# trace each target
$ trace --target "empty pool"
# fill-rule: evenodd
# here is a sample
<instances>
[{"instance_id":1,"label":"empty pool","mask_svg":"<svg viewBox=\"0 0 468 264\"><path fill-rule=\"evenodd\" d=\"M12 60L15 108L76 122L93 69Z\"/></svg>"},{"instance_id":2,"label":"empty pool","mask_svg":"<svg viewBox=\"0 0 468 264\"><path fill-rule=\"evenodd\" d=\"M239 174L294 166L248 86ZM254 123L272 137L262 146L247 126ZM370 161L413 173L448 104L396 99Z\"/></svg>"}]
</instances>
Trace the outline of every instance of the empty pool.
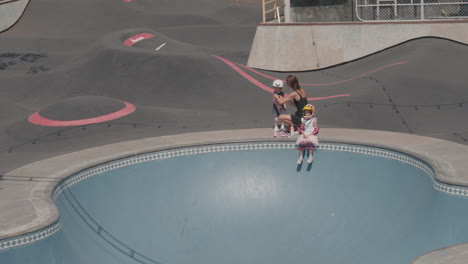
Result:
<instances>
[{"instance_id":1,"label":"empty pool","mask_svg":"<svg viewBox=\"0 0 468 264\"><path fill-rule=\"evenodd\" d=\"M435 181L432 169L422 161L402 153L370 147L326 142L314 153L314 163L297 166L297 153L290 142L260 142L202 146L151 153L116 161L83 171L71 177L57 187L53 195L60 212L60 221L45 230L47 235L32 238L33 234L20 238L36 241L20 247L10 245L0 252L0 263L26 263L45 264L56 263L79 264L149 263L176 264L273 264L296 263L360 264L408 264L414 258L431 250L468 241L468 201L464 196L467 191L459 186L460 196L442 192L451 187Z\"/></svg>"}]
</instances>

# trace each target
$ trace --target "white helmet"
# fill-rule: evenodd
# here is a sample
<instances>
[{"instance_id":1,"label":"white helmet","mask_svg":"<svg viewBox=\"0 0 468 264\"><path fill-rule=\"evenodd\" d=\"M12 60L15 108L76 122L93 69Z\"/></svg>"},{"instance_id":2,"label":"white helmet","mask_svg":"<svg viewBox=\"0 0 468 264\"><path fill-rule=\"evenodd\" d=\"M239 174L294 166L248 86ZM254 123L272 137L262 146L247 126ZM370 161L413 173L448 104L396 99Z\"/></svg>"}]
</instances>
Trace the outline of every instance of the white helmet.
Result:
<instances>
[{"instance_id":1,"label":"white helmet","mask_svg":"<svg viewBox=\"0 0 468 264\"><path fill-rule=\"evenodd\" d=\"M272 85L274 87L284 88L283 87L283 81L278 79L274 81Z\"/></svg>"}]
</instances>

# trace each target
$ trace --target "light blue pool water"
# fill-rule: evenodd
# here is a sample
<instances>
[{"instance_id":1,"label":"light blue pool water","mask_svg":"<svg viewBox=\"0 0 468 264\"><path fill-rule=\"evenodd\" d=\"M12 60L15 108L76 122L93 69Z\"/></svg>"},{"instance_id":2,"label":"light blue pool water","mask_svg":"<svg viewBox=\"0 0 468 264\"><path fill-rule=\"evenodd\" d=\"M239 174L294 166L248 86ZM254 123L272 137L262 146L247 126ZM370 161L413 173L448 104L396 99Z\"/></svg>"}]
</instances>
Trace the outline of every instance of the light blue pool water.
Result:
<instances>
[{"instance_id":1,"label":"light blue pool water","mask_svg":"<svg viewBox=\"0 0 468 264\"><path fill-rule=\"evenodd\" d=\"M149 154L124 161L116 161L78 174L56 190L56 202L60 212L60 228L56 233L28 245L0 251L0 263L48 264L53 263L82 264L146 263L179 264L239 264L322 263L337 264L407 264L415 257L431 250L468 241L468 199L436 190L434 184L440 188L446 188L433 180L431 169L423 163L403 154L385 150L340 144L325 144L315 153L313 165L296 166L297 151L291 148L293 144L253 143L200 147Z\"/></svg>"}]
</instances>

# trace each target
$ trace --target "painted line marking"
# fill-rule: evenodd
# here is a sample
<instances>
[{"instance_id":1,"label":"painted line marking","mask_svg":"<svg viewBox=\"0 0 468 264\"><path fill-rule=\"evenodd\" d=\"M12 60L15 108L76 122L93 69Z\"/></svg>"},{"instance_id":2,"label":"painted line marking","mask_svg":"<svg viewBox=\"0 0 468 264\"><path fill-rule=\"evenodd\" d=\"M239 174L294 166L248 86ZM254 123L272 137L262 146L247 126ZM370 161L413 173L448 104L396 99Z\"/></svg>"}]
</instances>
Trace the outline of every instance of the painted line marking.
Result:
<instances>
[{"instance_id":1,"label":"painted line marking","mask_svg":"<svg viewBox=\"0 0 468 264\"><path fill-rule=\"evenodd\" d=\"M254 78L235 65L234 63L224 58L215 55L211 55L216 58L217 58L222 61L233 69L237 72L242 76L260 88L270 93L274 93L274 89L271 88L265 85ZM322 97L308 97L307 99L310 101L314 101L330 99L334 98L352 96L349 94L339 94L335 95ZM287 96L287 94L284 95Z\"/></svg>"},{"instance_id":2,"label":"painted line marking","mask_svg":"<svg viewBox=\"0 0 468 264\"><path fill-rule=\"evenodd\" d=\"M123 102L126 106L120 110L116 111L116 112L105 115L92 118L77 120L62 121L58 120L53 120L40 116L39 111L29 116L28 121L33 124L44 126L72 126L85 125L104 122L112 120L126 116L132 113L136 110L135 106L127 102Z\"/></svg>"},{"instance_id":3,"label":"painted line marking","mask_svg":"<svg viewBox=\"0 0 468 264\"><path fill-rule=\"evenodd\" d=\"M156 48L155 50L157 51L162 48L162 47L166 45L166 43L163 43L163 44Z\"/></svg>"},{"instance_id":4,"label":"painted line marking","mask_svg":"<svg viewBox=\"0 0 468 264\"><path fill-rule=\"evenodd\" d=\"M408 62L398 62L396 63L390 64L379 68L375 70L365 73L355 77L340 81L327 83L316 84L300 83L300 85L305 86L324 86L335 85L344 83L352 81L382 70L391 67L404 64L408 64ZM236 64L256 74L273 80L277 79L281 79L279 78L273 77L259 72L247 66L237 63Z\"/></svg>"},{"instance_id":5,"label":"painted line marking","mask_svg":"<svg viewBox=\"0 0 468 264\"><path fill-rule=\"evenodd\" d=\"M127 46L131 46L136 43L143 40L155 37L155 35L147 33L143 33L131 37L124 41L123 44Z\"/></svg>"}]
</instances>

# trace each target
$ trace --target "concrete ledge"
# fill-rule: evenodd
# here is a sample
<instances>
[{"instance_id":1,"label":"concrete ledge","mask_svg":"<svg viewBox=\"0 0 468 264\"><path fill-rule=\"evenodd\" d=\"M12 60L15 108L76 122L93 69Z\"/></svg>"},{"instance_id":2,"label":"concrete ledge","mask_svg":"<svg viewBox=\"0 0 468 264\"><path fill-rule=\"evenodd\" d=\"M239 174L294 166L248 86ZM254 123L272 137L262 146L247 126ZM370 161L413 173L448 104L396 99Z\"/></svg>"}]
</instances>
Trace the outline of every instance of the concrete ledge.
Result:
<instances>
[{"instance_id":1,"label":"concrete ledge","mask_svg":"<svg viewBox=\"0 0 468 264\"><path fill-rule=\"evenodd\" d=\"M58 219L58 211L51 197L54 189L60 181L84 169L114 160L150 152L200 145L235 142L270 141L292 141L296 139L273 139L271 135L271 129L250 129L248 130L236 130L195 133L149 138L106 145L51 158L26 165L5 174L0 182L3 189L0 193L0 240L27 234L47 227L55 223ZM323 128L320 134L320 142L329 142L357 144L384 148L409 154L415 156L431 165L435 172L435 177L440 181L455 185L468 186L468 165L466 161L468 152L468 146L458 144L438 139L407 134L379 131L347 129L329 129ZM462 263L460 262L424 262L422 258L414 264L439 263ZM468 244L460 250L456 252L468 252ZM438 258L439 254L433 258L431 254L427 258L431 259ZM468 254L456 253L462 256Z\"/></svg>"},{"instance_id":2,"label":"concrete ledge","mask_svg":"<svg viewBox=\"0 0 468 264\"><path fill-rule=\"evenodd\" d=\"M466 264L468 257L468 243L466 244L461 244L450 247L440 249L432 251L424 255L418 257L410 264Z\"/></svg>"},{"instance_id":3,"label":"concrete ledge","mask_svg":"<svg viewBox=\"0 0 468 264\"><path fill-rule=\"evenodd\" d=\"M313 70L328 67L357 59L413 39L424 37L439 37L457 41L463 43L468 43L468 20L454 20L456 21L419 22L369 23L327 23L305 24L262 24L258 25L249 56L247 66L254 68L276 71L300 71Z\"/></svg>"},{"instance_id":4,"label":"concrete ledge","mask_svg":"<svg viewBox=\"0 0 468 264\"><path fill-rule=\"evenodd\" d=\"M8 29L14 25L20 18L24 12L30 0L3 0L5 1L0 1L0 32L2 32Z\"/></svg>"}]
</instances>

